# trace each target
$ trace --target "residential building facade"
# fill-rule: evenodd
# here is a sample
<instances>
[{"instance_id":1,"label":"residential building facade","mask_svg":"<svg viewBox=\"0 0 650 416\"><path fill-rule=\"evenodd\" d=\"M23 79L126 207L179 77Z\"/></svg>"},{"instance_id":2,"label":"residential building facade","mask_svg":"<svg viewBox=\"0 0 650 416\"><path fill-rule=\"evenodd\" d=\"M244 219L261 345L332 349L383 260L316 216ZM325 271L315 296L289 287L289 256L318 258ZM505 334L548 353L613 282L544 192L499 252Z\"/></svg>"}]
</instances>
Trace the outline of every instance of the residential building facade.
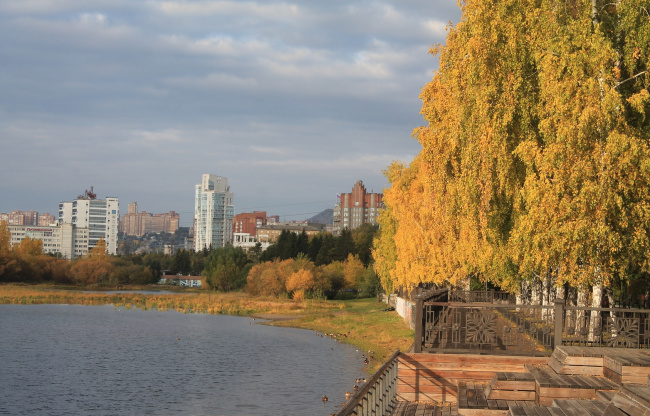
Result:
<instances>
[{"instance_id":1,"label":"residential building facade","mask_svg":"<svg viewBox=\"0 0 650 416\"><path fill-rule=\"evenodd\" d=\"M333 215L333 235L340 235L345 228L352 230L364 224L377 224L377 219L380 209L384 209L383 197L383 193L368 193L362 181L358 180L353 187L351 193L343 193L338 196Z\"/></svg>"},{"instance_id":2,"label":"residential building facade","mask_svg":"<svg viewBox=\"0 0 650 416\"><path fill-rule=\"evenodd\" d=\"M50 253L54 254L59 253L65 258L72 259L83 256L88 253L89 231L87 228L80 228L68 223L61 223L63 224L52 226L18 225L9 225L8 227L11 234L11 245L19 244L27 237L33 240L41 240L43 253Z\"/></svg>"},{"instance_id":3,"label":"residential building facade","mask_svg":"<svg viewBox=\"0 0 650 416\"><path fill-rule=\"evenodd\" d=\"M120 222L120 229L125 235L140 236L149 233L159 233L164 232L172 234L179 228L180 215L172 211L168 213L156 214L152 214L145 211L139 212L137 202L130 202L128 206L127 214L122 216Z\"/></svg>"},{"instance_id":4,"label":"residential building facade","mask_svg":"<svg viewBox=\"0 0 650 416\"><path fill-rule=\"evenodd\" d=\"M5 221L9 225L38 225L38 213L34 211L13 211L10 213L0 213L0 221Z\"/></svg>"},{"instance_id":5,"label":"residential building facade","mask_svg":"<svg viewBox=\"0 0 650 416\"><path fill-rule=\"evenodd\" d=\"M211 248L222 247L232 242L234 210L233 195L228 184L227 178L210 174L203 174L201 183L195 186L194 240L194 247L195 251Z\"/></svg>"},{"instance_id":6,"label":"residential building facade","mask_svg":"<svg viewBox=\"0 0 650 416\"><path fill-rule=\"evenodd\" d=\"M94 248L99 240L103 238L106 243L107 253L113 255L117 254L118 242L119 220L119 199L111 196L105 199L79 199L69 202L63 202L59 204L59 224L71 224L79 228L87 228L89 233L88 250Z\"/></svg>"},{"instance_id":7,"label":"residential building facade","mask_svg":"<svg viewBox=\"0 0 650 416\"><path fill-rule=\"evenodd\" d=\"M304 230L307 235L310 238L324 231L322 228L304 225L288 224L274 224L263 226L257 228L256 240L266 246L276 243L282 231L290 231L296 234L301 234Z\"/></svg>"},{"instance_id":8,"label":"residential building facade","mask_svg":"<svg viewBox=\"0 0 650 416\"><path fill-rule=\"evenodd\" d=\"M265 211L255 211L251 213L241 213L234 216L233 223L233 233L244 233L255 237L257 228L267 224L267 219Z\"/></svg>"},{"instance_id":9,"label":"residential building facade","mask_svg":"<svg viewBox=\"0 0 650 416\"><path fill-rule=\"evenodd\" d=\"M48 213L43 213L38 216L38 225L41 226L45 226L52 225L56 224L56 217Z\"/></svg>"}]
</instances>

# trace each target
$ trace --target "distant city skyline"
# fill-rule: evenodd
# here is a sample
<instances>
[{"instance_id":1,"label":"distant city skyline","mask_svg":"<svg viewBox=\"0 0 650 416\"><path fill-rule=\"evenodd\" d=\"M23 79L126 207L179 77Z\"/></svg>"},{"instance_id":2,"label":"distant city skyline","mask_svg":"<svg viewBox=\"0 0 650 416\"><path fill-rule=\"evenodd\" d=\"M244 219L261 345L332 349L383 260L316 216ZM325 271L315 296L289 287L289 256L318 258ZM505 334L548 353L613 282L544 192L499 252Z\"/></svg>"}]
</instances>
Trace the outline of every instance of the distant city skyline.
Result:
<instances>
[{"instance_id":1,"label":"distant city skyline","mask_svg":"<svg viewBox=\"0 0 650 416\"><path fill-rule=\"evenodd\" d=\"M122 215L128 202L137 201L144 211L159 213L177 211L183 227L191 226L194 200L190 189L204 171L227 177L235 196L235 212L267 211L285 220L302 220L334 206L336 194L346 190L357 180L362 180L370 192L382 192L387 183L382 172L394 160L409 163L422 147L410 137L414 128L424 124L419 96L422 87L431 80L438 61L427 52L432 45L445 42L447 22L457 22L461 15L456 0L427 0L338 2L302 1L235 2L171 1L134 2L89 0L82 2L0 2L0 53L3 57L0 103L0 213L16 210L55 214L59 202L71 200L93 185L98 198L116 197L123 201Z\"/></svg>"}]
</instances>

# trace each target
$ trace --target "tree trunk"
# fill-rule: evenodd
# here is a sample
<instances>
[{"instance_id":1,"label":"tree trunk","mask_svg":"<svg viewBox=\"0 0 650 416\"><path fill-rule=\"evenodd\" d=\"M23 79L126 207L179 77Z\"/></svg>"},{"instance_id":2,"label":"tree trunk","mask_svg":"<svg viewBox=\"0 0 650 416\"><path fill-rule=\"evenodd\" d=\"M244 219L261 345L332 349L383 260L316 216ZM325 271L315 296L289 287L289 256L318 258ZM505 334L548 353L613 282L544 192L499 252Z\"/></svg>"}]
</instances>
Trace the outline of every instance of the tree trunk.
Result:
<instances>
[{"instance_id":1,"label":"tree trunk","mask_svg":"<svg viewBox=\"0 0 650 416\"><path fill-rule=\"evenodd\" d=\"M525 280L521 282L520 286L519 291L516 296L516 304L519 305L526 304L528 296L527 295L529 286L529 282Z\"/></svg>"},{"instance_id":2,"label":"tree trunk","mask_svg":"<svg viewBox=\"0 0 650 416\"><path fill-rule=\"evenodd\" d=\"M530 305L541 305L542 301L542 282L537 276L533 276L531 283L531 300Z\"/></svg>"},{"instance_id":3,"label":"tree trunk","mask_svg":"<svg viewBox=\"0 0 650 416\"><path fill-rule=\"evenodd\" d=\"M568 305L567 300L567 296L565 293L565 289L563 285L559 286L556 286L555 291L555 299L564 299L565 301L565 306ZM565 317L556 317L553 314L554 319L559 319L561 320ZM554 310L553 308L552 313L554 314Z\"/></svg>"},{"instance_id":4,"label":"tree trunk","mask_svg":"<svg viewBox=\"0 0 650 416\"><path fill-rule=\"evenodd\" d=\"M588 335L588 324L586 320L585 321L586 314L584 309L579 309L576 314L576 334L581 336ZM584 308L588 306L587 305L589 295L588 288L581 284L577 291L577 295L576 306L580 308Z\"/></svg>"},{"instance_id":5,"label":"tree trunk","mask_svg":"<svg viewBox=\"0 0 650 416\"><path fill-rule=\"evenodd\" d=\"M550 272L546 272L542 281L542 306L549 306L552 302L552 292L550 283L551 279L550 276ZM546 318L551 315L552 308L542 308L542 318Z\"/></svg>"},{"instance_id":6,"label":"tree trunk","mask_svg":"<svg viewBox=\"0 0 650 416\"><path fill-rule=\"evenodd\" d=\"M589 342L594 342L599 340L602 328L602 324L601 311L592 310L590 318L589 337ZM603 283L601 278L598 278L596 282L592 287L592 308L602 308L603 292Z\"/></svg>"},{"instance_id":7,"label":"tree trunk","mask_svg":"<svg viewBox=\"0 0 650 416\"><path fill-rule=\"evenodd\" d=\"M615 300L612 288L610 287L606 287L603 289L608 302L608 307L611 308L615 308ZM610 335L615 338L618 334L616 330L614 325L610 325L611 333ZM616 320L617 318L617 312L615 311L611 311L610 314L610 320Z\"/></svg>"}]
</instances>

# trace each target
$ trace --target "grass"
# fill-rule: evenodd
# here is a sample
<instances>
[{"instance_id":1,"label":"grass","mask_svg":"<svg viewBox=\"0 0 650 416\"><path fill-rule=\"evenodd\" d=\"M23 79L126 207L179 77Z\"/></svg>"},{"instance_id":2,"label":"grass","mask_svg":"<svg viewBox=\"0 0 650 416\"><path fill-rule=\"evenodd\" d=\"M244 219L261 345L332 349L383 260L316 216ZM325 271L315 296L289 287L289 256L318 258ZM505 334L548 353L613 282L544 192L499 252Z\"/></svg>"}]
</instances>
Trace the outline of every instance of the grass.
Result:
<instances>
[{"instance_id":1,"label":"grass","mask_svg":"<svg viewBox=\"0 0 650 416\"><path fill-rule=\"evenodd\" d=\"M413 343L414 332L395 311L385 311L387 304L377 302L376 298L343 301L344 308L321 314L315 311L307 311L304 316L295 320L274 322L274 325L280 325L315 330L334 337L342 342L351 344L368 354L372 357L368 368L371 372L383 364L396 349L407 351Z\"/></svg>"},{"instance_id":2,"label":"grass","mask_svg":"<svg viewBox=\"0 0 650 416\"><path fill-rule=\"evenodd\" d=\"M334 337L340 341L351 344L371 357L367 368L370 373L380 366L397 348L405 352L413 342L413 332L403 320L394 312L385 311L386 304L377 302L376 298L339 301L317 300L296 301L289 299L251 297L243 293L216 293L203 291L174 294L108 293L85 293L81 291L45 285L0 285L0 304L70 304L93 305L113 304L117 307L163 310L171 310L188 313L224 314L246 316L282 317L284 319L268 321L274 325L309 329Z\"/></svg>"}]
</instances>

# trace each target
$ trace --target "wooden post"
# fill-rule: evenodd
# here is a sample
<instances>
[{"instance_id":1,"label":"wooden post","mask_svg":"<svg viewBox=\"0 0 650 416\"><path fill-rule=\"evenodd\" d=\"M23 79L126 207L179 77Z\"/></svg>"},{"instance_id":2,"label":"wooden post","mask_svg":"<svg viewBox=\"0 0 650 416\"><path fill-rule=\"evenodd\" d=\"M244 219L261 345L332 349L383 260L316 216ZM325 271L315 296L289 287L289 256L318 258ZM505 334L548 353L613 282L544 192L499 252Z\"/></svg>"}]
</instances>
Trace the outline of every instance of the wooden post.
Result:
<instances>
[{"instance_id":1,"label":"wooden post","mask_svg":"<svg viewBox=\"0 0 650 416\"><path fill-rule=\"evenodd\" d=\"M554 349L562 345L563 322L564 314L564 306L565 300L562 298L556 298L554 301L554 325L555 329L554 334Z\"/></svg>"},{"instance_id":2,"label":"wooden post","mask_svg":"<svg viewBox=\"0 0 650 416\"><path fill-rule=\"evenodd\" d=\"M423 335L423 300L419 295L415 305L415 317L414 315L415 322L414 345L414 353L422 353Z\"/></svg>"}]
</instances>

